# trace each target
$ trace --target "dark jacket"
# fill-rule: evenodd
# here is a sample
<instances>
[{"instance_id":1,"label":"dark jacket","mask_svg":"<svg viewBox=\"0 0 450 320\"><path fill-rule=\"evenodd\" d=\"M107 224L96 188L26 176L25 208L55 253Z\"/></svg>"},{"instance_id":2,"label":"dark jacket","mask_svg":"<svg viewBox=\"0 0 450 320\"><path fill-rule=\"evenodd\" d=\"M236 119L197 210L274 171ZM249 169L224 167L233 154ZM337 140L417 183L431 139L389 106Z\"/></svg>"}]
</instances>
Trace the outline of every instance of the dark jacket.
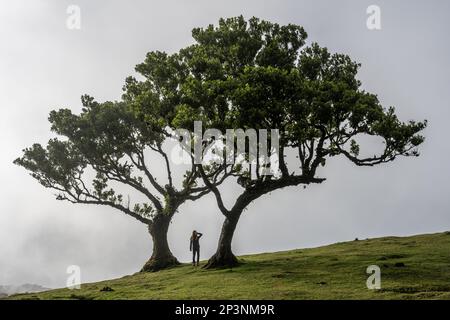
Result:
<instances>
[{"instance_id":1,"label":"dark jacket","mask_svg":"<svg viewBox=\"0 0 450 320\"><path fill-rule=\"evenodd\" d=\"M197 250L200 248L199 241L199 240L203 234L201 233L197 233L197 236L195 238L191 237L190 244L190 251L192 251L192 249Z\"/></svg>"}]
</instances>

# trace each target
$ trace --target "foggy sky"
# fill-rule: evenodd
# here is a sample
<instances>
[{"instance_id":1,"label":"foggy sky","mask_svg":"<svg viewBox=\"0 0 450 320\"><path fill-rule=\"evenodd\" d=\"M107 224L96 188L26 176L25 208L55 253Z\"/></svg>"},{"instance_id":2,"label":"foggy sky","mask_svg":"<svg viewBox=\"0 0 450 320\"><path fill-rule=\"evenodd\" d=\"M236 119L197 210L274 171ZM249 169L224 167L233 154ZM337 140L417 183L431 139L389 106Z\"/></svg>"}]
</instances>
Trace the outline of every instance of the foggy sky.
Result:
<instances>
[{"instance_id":1,"label":"foggy sky","mask_svg":"<svg viewBox=\"0 0 450 320\"><path fill-rule=\"evenodd\" d=\"M79 113L81 94L90 94L99 101L120 99L125 77L134 74L134 66L142 61L149 50L173 52L191 43L191 28L217 22L219 18L243 15L247 18L254 16L282 24L293 23L302 25L308 33L308 41L315 41L335 52L345 53L363 64L359 76L364 89L377 94L384 106L396 106L400 120L429 120L429 126L424 133L427 138L419 158L400 158L393 163L373 168L359 168L344 160L333 158L318 174L328 180L321 185L284 189L265 196L252 203L242 216L234 238L234 249L237 254L272 251L314 246L358 238L438 232L450 229L449 162L450 155L448 127L450 113L449 66L450 49L448 37L450 6L449 1L298 1L224 1L198 0L194 1L38 0L0 0L0 141L1 145L0 164L0 284L36 283L49 287L65 286L67 265L81 266L83 283L136 273L151 254L151 240L145 225L111 208L79 205L56 201L52 191L41 186L22 168L13 165L12 161L21 154L21 150L35 142L46 143L52 136L47 118L50 110L66 106ZM214 252L223 219L211 194L199 201L184 204L174 219L169 232L169 240L174 253L182 262L190 259L188 239L192 228L203 232L201 258L206 259ZM366 8L372 4L380 5L382 30L371 31L366 28ZM81 30L66 29L67 7L70 3L81 7ZM226 198L228 205L237 190L228 188Z\"/></svg>"}]
</instances>

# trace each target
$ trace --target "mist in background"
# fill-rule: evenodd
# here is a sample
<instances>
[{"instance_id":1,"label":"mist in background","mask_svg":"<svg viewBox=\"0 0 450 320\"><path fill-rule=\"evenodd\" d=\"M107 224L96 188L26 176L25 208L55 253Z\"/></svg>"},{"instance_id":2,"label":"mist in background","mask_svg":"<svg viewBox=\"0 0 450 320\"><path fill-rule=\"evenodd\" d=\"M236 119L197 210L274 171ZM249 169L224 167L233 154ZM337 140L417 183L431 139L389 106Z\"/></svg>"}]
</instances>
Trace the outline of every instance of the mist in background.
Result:
<instances>
[{"instance_id":1,"label":"mist in background","mask_svg":"<svg viewBox=\"0 0 450 320\"><path fill-rule=\"evenodd\" d=\"M394 105L401 120L429 120L429 126L424 132L426 139L419 158L400 158L393 163L372 168L360 168L343 159L334 158L318 173L328 181L304 189L300 187L280 190L265 196L250 205L241 218L234 239L235 254L263 252L315 246L358 238L438 232L450 229L449 164L450 153L448 124L450 117L450 46L448 38L450 1L264 1L184 1L46 0L0 0L0 178L0 284L36 283L48 287L64 286L67 278L66 270L69 265L80 265L84 283L136 273L151 254L151 240L145 225L111 208L79 205L56 201L52 190L43 188L21 168L11 164L24 148L36 142L45 144L52 136L47 118L50 110L67 107L78 113L81 109L80 95L89 93L99 101L120 99L125 77L134 74L134 66L143 61L147 52L154 50L173 52L192 43L191 28L217 23L219 18L243 15L247 18L254 16L282 24L292 23L302 25L308 33L308 39L328 48L333 52L346 53L362 64L359 76L364 89L377 94L385 107ZM190 261L189 237L193 228L203 233L201 259L207 259L215 250L223 218L211 194L200 200L184 204L175 216L169 232L169 240L174 254L182 261ZM67 7L73 3L81 8L81 30L70 30L66 27ZM366 8L374 3L381 8L381 30L368 30ZM228 185L224 188L228 205L239 188Z\"/></svg>"}]
</instances>

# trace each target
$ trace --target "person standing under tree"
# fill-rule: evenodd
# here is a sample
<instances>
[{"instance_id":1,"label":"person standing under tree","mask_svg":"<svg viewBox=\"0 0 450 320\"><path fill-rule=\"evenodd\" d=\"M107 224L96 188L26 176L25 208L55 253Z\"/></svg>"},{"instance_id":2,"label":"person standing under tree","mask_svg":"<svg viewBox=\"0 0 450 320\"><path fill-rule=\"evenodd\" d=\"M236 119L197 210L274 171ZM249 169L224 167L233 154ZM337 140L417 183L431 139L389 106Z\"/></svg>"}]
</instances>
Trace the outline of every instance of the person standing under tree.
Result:
<instances>
[{"instance_id":1,"label":"person standing under tree","mask_svg":"<svg viewBox=\"0 0 450 320\"><path fill-rule=\"evenodd\" d=\"M194 252L193 253L193 266L197 265L198 266L199 266L199 262L200 250L199 240L203 234L198 232L194 230L190 239L190 251Z\"/></svg>"}]
</instances>

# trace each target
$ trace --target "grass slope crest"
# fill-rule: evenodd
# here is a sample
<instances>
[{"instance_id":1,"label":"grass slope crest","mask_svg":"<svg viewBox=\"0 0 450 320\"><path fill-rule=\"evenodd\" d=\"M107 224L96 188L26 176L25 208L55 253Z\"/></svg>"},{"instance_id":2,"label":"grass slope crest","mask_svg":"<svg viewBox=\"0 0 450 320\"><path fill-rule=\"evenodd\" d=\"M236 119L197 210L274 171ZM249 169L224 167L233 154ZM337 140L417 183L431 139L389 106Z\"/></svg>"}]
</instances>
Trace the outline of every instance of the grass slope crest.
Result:
<instances>
[{"instance_id":1,"label":"grass slope crest","mask_svg":"<svg viewBox=\"0 0 450 320\"><path fill-rule=\"evenodd\" d=\"M58 289L40 293L16 295L9 298L16 299L76 299L80 300L103 299L450 299L450 232L405 237L390 237L344 242L316 248L241 256L242 265L234 269L206 270L185 264L166 270L153 273L138 273L117 279L82 285L80 290ZM369 290L366 285L368 275L365 269L370 265L378 265L381 270L381 290Z\"/></svg>"}]
</instances>

